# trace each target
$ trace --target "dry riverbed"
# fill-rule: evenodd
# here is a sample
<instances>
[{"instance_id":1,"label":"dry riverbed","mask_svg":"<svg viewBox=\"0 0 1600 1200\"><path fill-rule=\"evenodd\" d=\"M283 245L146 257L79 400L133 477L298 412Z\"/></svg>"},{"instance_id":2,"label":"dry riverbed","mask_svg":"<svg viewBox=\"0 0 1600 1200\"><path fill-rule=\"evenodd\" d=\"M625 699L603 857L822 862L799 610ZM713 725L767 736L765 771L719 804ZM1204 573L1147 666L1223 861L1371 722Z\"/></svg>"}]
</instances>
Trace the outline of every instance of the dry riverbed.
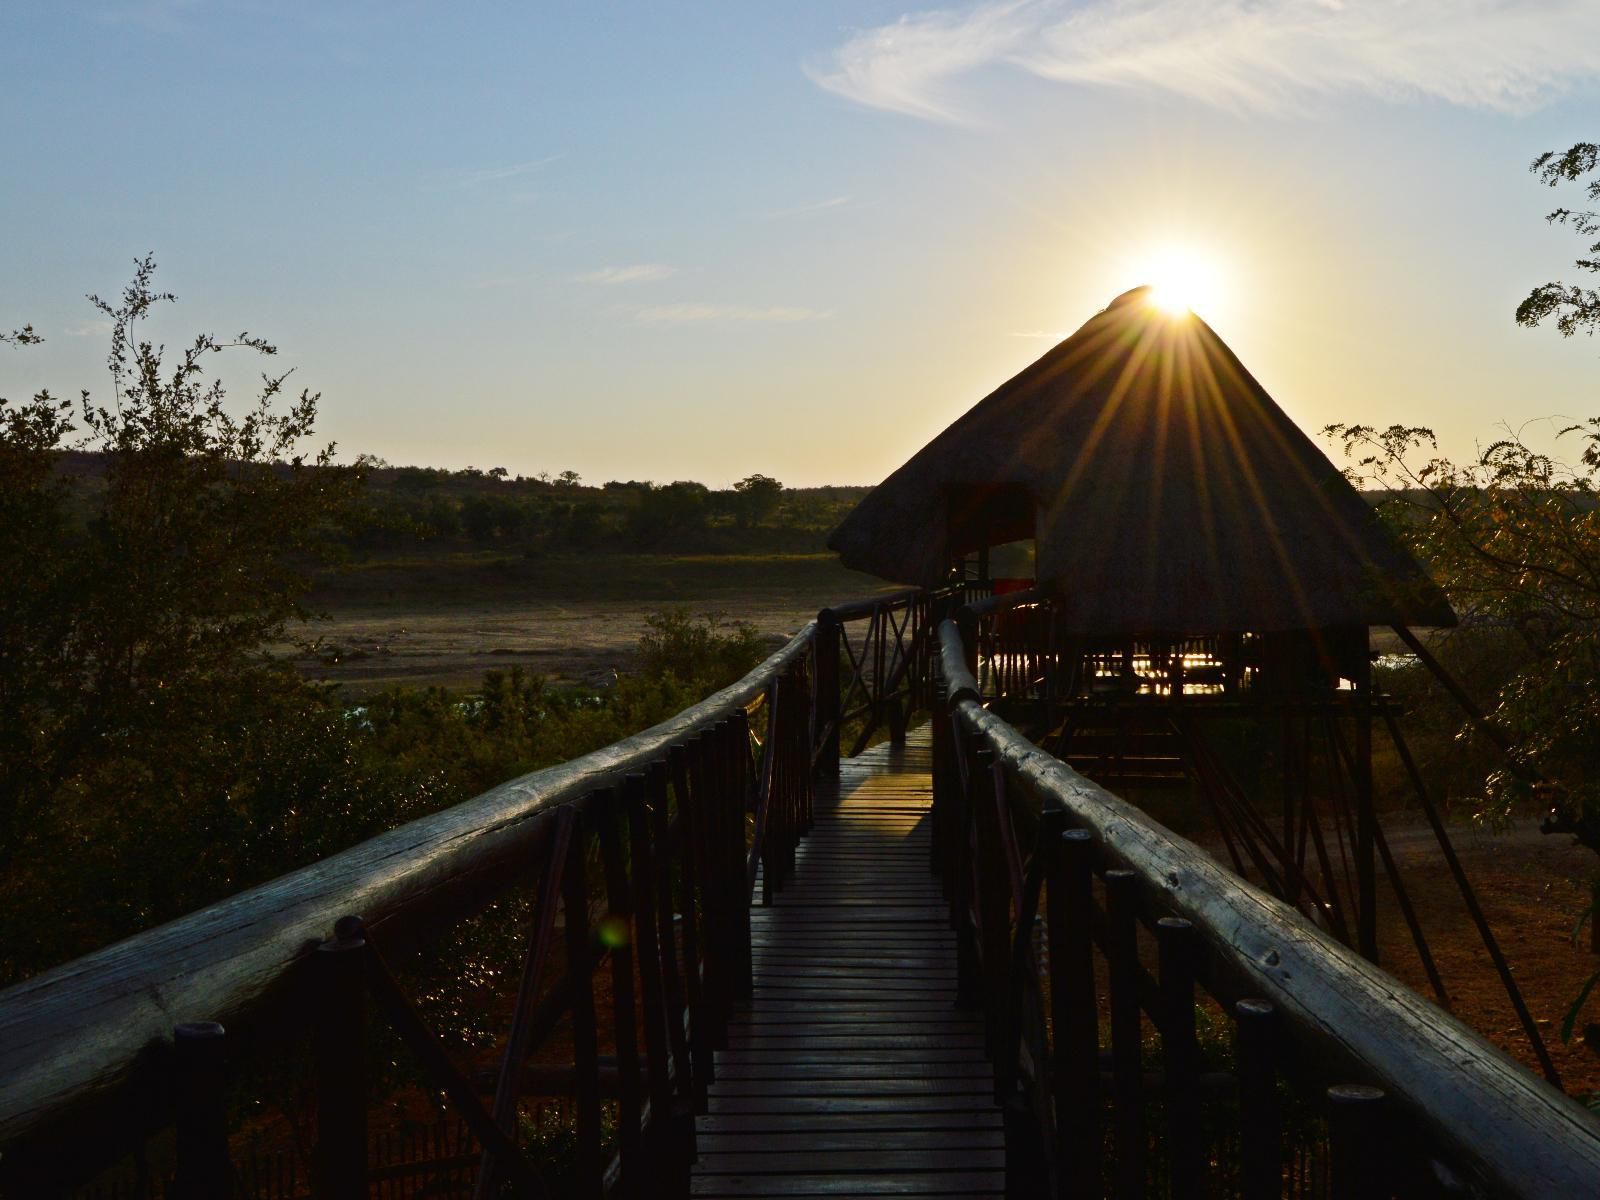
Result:
<instances>
[{"instance_id":1,"label":"dry riverbed","mask_svg":"<svg viewBox=\"0 0 1600 1200\"><path fill-rule=\"evenodd\" d=\"M840 567L830 555L702 556L624 556L531 559L467 556L360 564L324 576L310 602L328 615L295 628L278 652L290 655L308 677L341 684L349 695L361 695L392 685L476 687L485 671L519 666L557 681L597 684L630 667L650 614L677 608L750 624L776 643L790 636L826 605L873 594L888 585Z\"/></svg>"}]
</instances>

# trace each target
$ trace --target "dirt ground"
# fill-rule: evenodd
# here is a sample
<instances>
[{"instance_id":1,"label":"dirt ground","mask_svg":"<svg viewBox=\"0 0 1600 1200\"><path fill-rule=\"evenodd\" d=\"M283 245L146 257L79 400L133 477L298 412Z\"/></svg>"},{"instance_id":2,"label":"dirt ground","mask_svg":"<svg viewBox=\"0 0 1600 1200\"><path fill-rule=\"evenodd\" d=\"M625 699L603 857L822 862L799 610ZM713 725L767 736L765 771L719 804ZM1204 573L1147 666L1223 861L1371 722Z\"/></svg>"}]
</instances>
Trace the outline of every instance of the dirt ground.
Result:
<instances>
[{"instance_id":1,"label":"dirt ground","mask_svg":"<svg viewBox=\"0 0 1600 1200\"><path fill-rule=\"evenodd\" d=\"M358 696L392 685L474 688L485 671L518 665L556 681L601 684L630 667L650 614L677 607L748 623L775 642L786 639L826 605L867 596L886 587L881 581L843 569L830 555L692 557L641 555L531 560L462 556L447 559L366 564L325 577L310 602L329 615L291 630L291 639L274 649L291 657L308 677L341 684L347 694Z\"/></svg>"},{"instance_id":2,"label":"dirt ground","mask_svg":"<svg viewBox=\"0 0 1600 1200\"><path fill-rule=\"evenodd\" d=\"M1589 901L1586 880L1596 865L1595 855L1566 837L1540 834L1537 821L1530 818L1498 832L1457 820L1447 824L1447 833L1567 1091L1580 1099L1600 1089L1600 1054L1586 1045L1581 1032L1586 1022L1600 1022L1600 988L1586 1008L1568 1045L1560 1042L1560 1028L1568 1008L1591 973L1600 968L1600 958L1590 954L1587 926L1576 946L1571 938L1574 925ZM1432 830L1418 813L1386 812L1379 816L1387 839L1456 1016L1537 1075L1539 1063L1470 916ZM1380 964L1419 994L1438 1004L1393 891L1379 868ZM1226 865L1229 860L1221 841L1198 827L1185 833Z\"/></svg>"},{"instance_id":3,"label":"dirt ground","mask_svg":"<svg viewBox=\"0 0 1600 1200\"><path fill-rule=\"evenodd\" d=\"M1600 1090L1600 1055L1583 1043L1582 1026L1600 1019L1600 1000L1589 1003L1569 1045L1561 1044L1559 1030L1568 1007L1600 960L1589 952L1588 930L1574 946L1571 931L1588 902L1587 877L1596 865L1594 853L1573 845L1571 837L1540 834L1536 821L1528 818L1506 832L1492 832L1458 824L1448 829L1465 870L1569 1094L1581 1097ZM1429 828L1418 819L1391 816L1386 823L1390 844L1451 999L1451 1011L1534 1072L1539 1068L1515 1013L1485 951ZM1384 966L1418 992L1432 999L1432 993L1391 891L1382 915L1380 957Z\"/></svg>"}]
</instances>

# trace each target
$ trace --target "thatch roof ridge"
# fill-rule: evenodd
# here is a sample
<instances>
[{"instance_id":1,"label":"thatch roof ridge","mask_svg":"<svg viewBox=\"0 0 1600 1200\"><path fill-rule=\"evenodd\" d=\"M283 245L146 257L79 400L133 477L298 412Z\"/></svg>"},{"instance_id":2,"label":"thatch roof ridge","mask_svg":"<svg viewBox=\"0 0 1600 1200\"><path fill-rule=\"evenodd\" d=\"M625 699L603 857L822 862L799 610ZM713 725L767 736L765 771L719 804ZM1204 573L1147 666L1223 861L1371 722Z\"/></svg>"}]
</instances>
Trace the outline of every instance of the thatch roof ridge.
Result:
<instances>
[{"instance_id":1,"label":"thatch roof ridge","mask_svg":"<svg viewBox=\"0 0 1600 1200\"><path fill-rule=\"evenodd\" d=\"M942 579L951 546L1017 535L1025 519L1035 537L1040 581L1068 585L1068 606L1084 629L1131 631L1288 628L1385 623L1450 624L1454 619L1442 595L1328 458L1276 403L1214 331L1196 316L1176 320L1156 314L1141 288L1121 295L1074 333L963 413L865 498L829 538L845 564L901 582L930 585ZM993 538L978 531L979 512Z\"/></svg>"}]
</instances>

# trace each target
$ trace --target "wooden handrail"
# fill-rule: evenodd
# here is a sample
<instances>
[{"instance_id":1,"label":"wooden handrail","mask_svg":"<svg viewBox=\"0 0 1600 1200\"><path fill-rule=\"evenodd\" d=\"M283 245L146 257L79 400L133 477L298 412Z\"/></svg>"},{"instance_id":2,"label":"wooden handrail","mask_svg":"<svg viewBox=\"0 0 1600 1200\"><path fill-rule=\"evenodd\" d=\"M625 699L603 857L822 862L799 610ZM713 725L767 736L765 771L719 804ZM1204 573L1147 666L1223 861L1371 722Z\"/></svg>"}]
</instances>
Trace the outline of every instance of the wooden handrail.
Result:
<instances>
[{"instance_id":1,"label":"wooden handrail","mask_svg":"<svg viewBox=\"0 0 1600 1200\"><path fill-rule=\"evenodd\" d=\"M426 816L325 859L0 991L0 1144L34 1133L114 1097L123 1105L143 1087L161 1089L164 1072L141 1070L169 1044L175 1024L262 1017L260 1001L292 984L335 921L355 912L390 945L429 919L478 907L539 855L549 831L542 815L664 757L670 747L742 710L810 646L814 621L744 678L665 722L570 762L521 776L451 808Z\"/></svg>"},{"instance_id":2,"label":"wooden handrail","mask_svg":"<svg viewBox=\"0 0 1600 1200\"><path fill-rule=\"evenodd\" d=\"M924 594L921 589L909 588L835 606L821 611L839 623L870 617L881 608L896 606L912 601Z\"/></svg>"},{"instance_id":3,"label":"wooden handrail","mask_svg":"<svg viewBox=\"0 0 1600 1200\"><path fill-rule=\"evenodd\" d=\"M1539 1197L1591 1194L1600 1178L1600 1119L1522 1067L1471 1029L1312 925L1302 914L1216 864L1204 850L1160 825L1045 751L980 703L957 621L947 620L940 626L940 658L950 690L950 713L960 731L981 740L1016 786L1091 835L1103 869L1131 870L1146 901L1162 914L1190 921L1213 962L1215 976L1235 998L1250 996L1269 1001L1283 1016L1285 1028L1310 1060L1383 1087L1452 1168L1472 1178L1494 1196Z\"/></svg>"}]
</instances>

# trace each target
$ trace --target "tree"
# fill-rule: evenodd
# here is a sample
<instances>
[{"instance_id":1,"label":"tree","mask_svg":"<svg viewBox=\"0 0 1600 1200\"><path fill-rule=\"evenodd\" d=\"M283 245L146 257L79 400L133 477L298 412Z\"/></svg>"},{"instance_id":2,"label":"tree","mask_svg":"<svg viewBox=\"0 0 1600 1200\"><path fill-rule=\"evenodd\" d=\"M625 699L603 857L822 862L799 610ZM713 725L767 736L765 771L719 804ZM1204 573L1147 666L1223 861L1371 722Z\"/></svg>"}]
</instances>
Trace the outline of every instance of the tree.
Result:
<instances>
[{"instance_id":1,"label":"tree","mask_svg":"<svg viewBox=\"0 0 1600 1200\"><path fill-rule=\"evenodd\" d=\"M1591 335L1600 325L1600 290L1552 282L1535 288L1517 309L1516 318L1521 325L1535 326L1554 315L1557 329L1566 337L1580 330ZM1600 145L1593 143L1577 143L1564 152L1547 151L1534 160L1530 168L1547 186L1554 187L1579 180L1600 167ZM1594 210L1574 211L1561 206L1546 216L1549 223L1569 226L1583 238L1600 238L1600 213ZM1581 271L1600 272L1600 239L1588 246L1587 256L1576 260L1575 264ZM1587 199L1600 203L1600 177L1586 184Z\"/></svg>"},{"instance_id":2,"label":"tree","mask_svg":"<svg viewBox=\"0 0 1600 1200\"><path fill-rule=\"evenodd\" d=\"M676 481L665 485L643 484L637 494L636 505L628 512L628 531L637 548L654 550L691 547L706 528L708 488L695 481Z\"/></svg>"},{"instance_id":3,"label":"tree","mask_svg":"<svg viewBox=\"0 0 1600 1200\"><path fill-rule=\"evenodd\" d=\"M732 486L737 498L736 517L740 527L747 529L769 520L776 512L782 496L783 486L780 481L757 472L737 482Z\"/></svg>"},{"instance_id":4,"label":"tree","mask_svg":"<svg viewBox=\"0 0 1600 1200\"><path fill-rule=\"evenodd\" d=\"M1495 702L1489 718L1512 746L1508 761L1485 777L1478 816L1503 819L1521 804L1545 805L1544 832L1567 834L1600 855L1600 418L1558 426L1555 437L1577 451L1565 460L1530 444L1522 429L1508 429L1469 463L1459 464L1439 454L1434 433L1423 427L1331 425L1323 432L1343 442L1356 483L1378 490L1394 526L1444 587L1474 644L1466 656L1495 687ZM1600 328L1600 291L1549 282L1532 290L1515 311L1517 323L1533 327L1552 317L1563 336ZM1600 145L1581 142L1563 153L1542 153L1530 168L1549 186L1576 181L1600 167ZM1600 213L1559 208L1547 220L1572 227L1583 237L1600 237ZM1600 981L1600 972L1587 982L1568 1013L1561 1033L1567 1038L1591 989ZM1600 271L1600 241L1575 263L1584 271ZM1600 911L1599 868L1591 878L1590 918ZM1600 178L1586 185L1589 200L1600 200ZM1477 733L1469 723L1458 736L1470 742Z\"/></svg>"},{"instance_id":5,"label":"tree","mask_svg":"<svg viewBox=\"0 0 1600 1200\"><path fill-rule=\"evenodd\" d=\"M100 835L108 812L118 812L118 853L133 854L140 841L180 818L214 840L242 802L243 745L304 694L306 686L264 652L304 610L308 563L329 550L352 512L362 472L333 464L333 446L309 450L319 396L303 390L282 405L288 373L266 374L254 403L237 416L208 367L222 353L276 354L271 343L245 333L226 341L202 333L174 359L137 335L154 308L175 298L153 288L154 259L145 257L117 303L89 298L111 324L111 397L102 404L85 391L73 406L43 391L22 405L0 400L0 633L0 906L17 900L15 870L50 829L51 852ZM143 887L165 886L182 872L144 860ZM86 474L66 472L68 448L93 452L73 459ZM25 870L46 870L36 855ZM75 421L84 439L70 444Z\"/></svg>"}]
</instances>

